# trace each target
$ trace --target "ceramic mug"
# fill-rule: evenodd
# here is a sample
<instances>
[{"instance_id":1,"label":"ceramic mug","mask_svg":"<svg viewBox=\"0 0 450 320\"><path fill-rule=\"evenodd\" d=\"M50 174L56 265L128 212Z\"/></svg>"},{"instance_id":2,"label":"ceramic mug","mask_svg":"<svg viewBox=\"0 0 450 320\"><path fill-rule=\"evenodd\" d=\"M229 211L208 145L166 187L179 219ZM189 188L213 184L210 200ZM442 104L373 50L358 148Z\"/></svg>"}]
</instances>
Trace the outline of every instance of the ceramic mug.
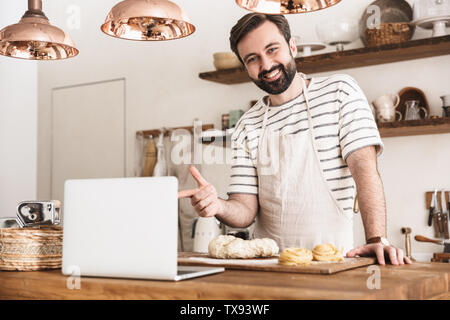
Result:
<instances>
[{"instance_id":1,"label":"ceramic mug","mask_svg":"<svg viewBox=\"0 0 450 320\"><path fill-rule=\"evenodd\" d=\"M376 117L379 122L388 122L395 121L397 113L399 116L398 120L402 120L402 114L394 109L399 105L400 99L399 94L386 94L375 99L372 103L374 105Z\"/></svg>"}]
</instances>

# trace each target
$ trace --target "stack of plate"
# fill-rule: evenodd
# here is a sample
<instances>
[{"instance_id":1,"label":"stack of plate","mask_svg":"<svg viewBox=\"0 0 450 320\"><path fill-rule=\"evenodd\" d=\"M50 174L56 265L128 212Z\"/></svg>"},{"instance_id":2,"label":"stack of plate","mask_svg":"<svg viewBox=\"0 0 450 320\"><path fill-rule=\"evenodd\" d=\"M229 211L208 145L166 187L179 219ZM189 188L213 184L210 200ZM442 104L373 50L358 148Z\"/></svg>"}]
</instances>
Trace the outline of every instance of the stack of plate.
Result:
<instances>
[{"instance_id":1,"label":"stack of plate","mask_svg":"<svg viewBox=\"0 0 450 320\"><path fill-rule=\"evenodd\" d=\"M61 268L62 262L62 247L63 231L61 226L55 226L45 227L44 226L33 228L4 228L0 229L0 270L21 271L30 271L50 269L57 269Z\"/></svg>"}]
</instances>

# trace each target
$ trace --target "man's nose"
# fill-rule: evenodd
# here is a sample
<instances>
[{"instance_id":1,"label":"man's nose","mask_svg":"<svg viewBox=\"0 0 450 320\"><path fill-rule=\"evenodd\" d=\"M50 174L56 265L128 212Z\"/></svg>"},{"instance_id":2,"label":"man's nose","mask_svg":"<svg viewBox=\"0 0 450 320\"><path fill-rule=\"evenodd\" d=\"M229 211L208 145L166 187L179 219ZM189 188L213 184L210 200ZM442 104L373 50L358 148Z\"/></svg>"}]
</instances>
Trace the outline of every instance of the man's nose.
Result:
<instances>
[{"instance_id":1,"label":"man's nose","mask_svg":"<svg viewBox=\"0 0 450 320\"><path fill-rule=\"evenodd\" d=\"M268 57L263 55L260 59L261 63L260 65L260 69L259 73L263 72L264 71L269 71L273 67L273 63L271 59Z\"/></svg>"}]
</instances>

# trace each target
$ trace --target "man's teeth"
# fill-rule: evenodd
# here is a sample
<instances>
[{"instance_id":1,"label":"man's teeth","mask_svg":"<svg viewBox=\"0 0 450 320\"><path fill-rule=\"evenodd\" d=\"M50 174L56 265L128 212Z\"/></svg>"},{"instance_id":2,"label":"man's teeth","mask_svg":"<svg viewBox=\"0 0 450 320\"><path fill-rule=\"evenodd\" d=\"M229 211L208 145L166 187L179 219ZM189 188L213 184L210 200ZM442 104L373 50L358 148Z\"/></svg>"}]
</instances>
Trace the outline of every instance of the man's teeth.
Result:
<instances>
[{"instance_id":1,"label":"man's teeth","mask_svg":"<svg viewBox=\"0 0 450 320\"><path fill-rule=\"evenodd\" d=\"M268 79L274 78L280 71L279 69L277 70L276 70L266 75L265 78Z\"/></svg>"}]
</instances>

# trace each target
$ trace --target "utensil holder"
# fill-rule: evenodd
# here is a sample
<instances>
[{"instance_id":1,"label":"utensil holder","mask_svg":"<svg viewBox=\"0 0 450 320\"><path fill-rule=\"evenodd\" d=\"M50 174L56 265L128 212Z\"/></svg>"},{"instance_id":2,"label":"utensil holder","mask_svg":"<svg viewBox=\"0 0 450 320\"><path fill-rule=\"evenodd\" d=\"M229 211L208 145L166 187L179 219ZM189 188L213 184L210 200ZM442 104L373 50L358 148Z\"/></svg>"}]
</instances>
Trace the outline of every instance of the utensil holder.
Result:
<instances>
[{"instance_id":1,"label":"utensil holder","mask_svg":"<svg viewBox=\"0 0 450 320\"><path fill-rule=\"evenodd\" d=\"M60 269L62 265L62 249L63 229L59 226L42 226L33 228L6 228L0 229L0 270L19 271L33 271L49 269Z\"/></svg>"}]
</instances>

